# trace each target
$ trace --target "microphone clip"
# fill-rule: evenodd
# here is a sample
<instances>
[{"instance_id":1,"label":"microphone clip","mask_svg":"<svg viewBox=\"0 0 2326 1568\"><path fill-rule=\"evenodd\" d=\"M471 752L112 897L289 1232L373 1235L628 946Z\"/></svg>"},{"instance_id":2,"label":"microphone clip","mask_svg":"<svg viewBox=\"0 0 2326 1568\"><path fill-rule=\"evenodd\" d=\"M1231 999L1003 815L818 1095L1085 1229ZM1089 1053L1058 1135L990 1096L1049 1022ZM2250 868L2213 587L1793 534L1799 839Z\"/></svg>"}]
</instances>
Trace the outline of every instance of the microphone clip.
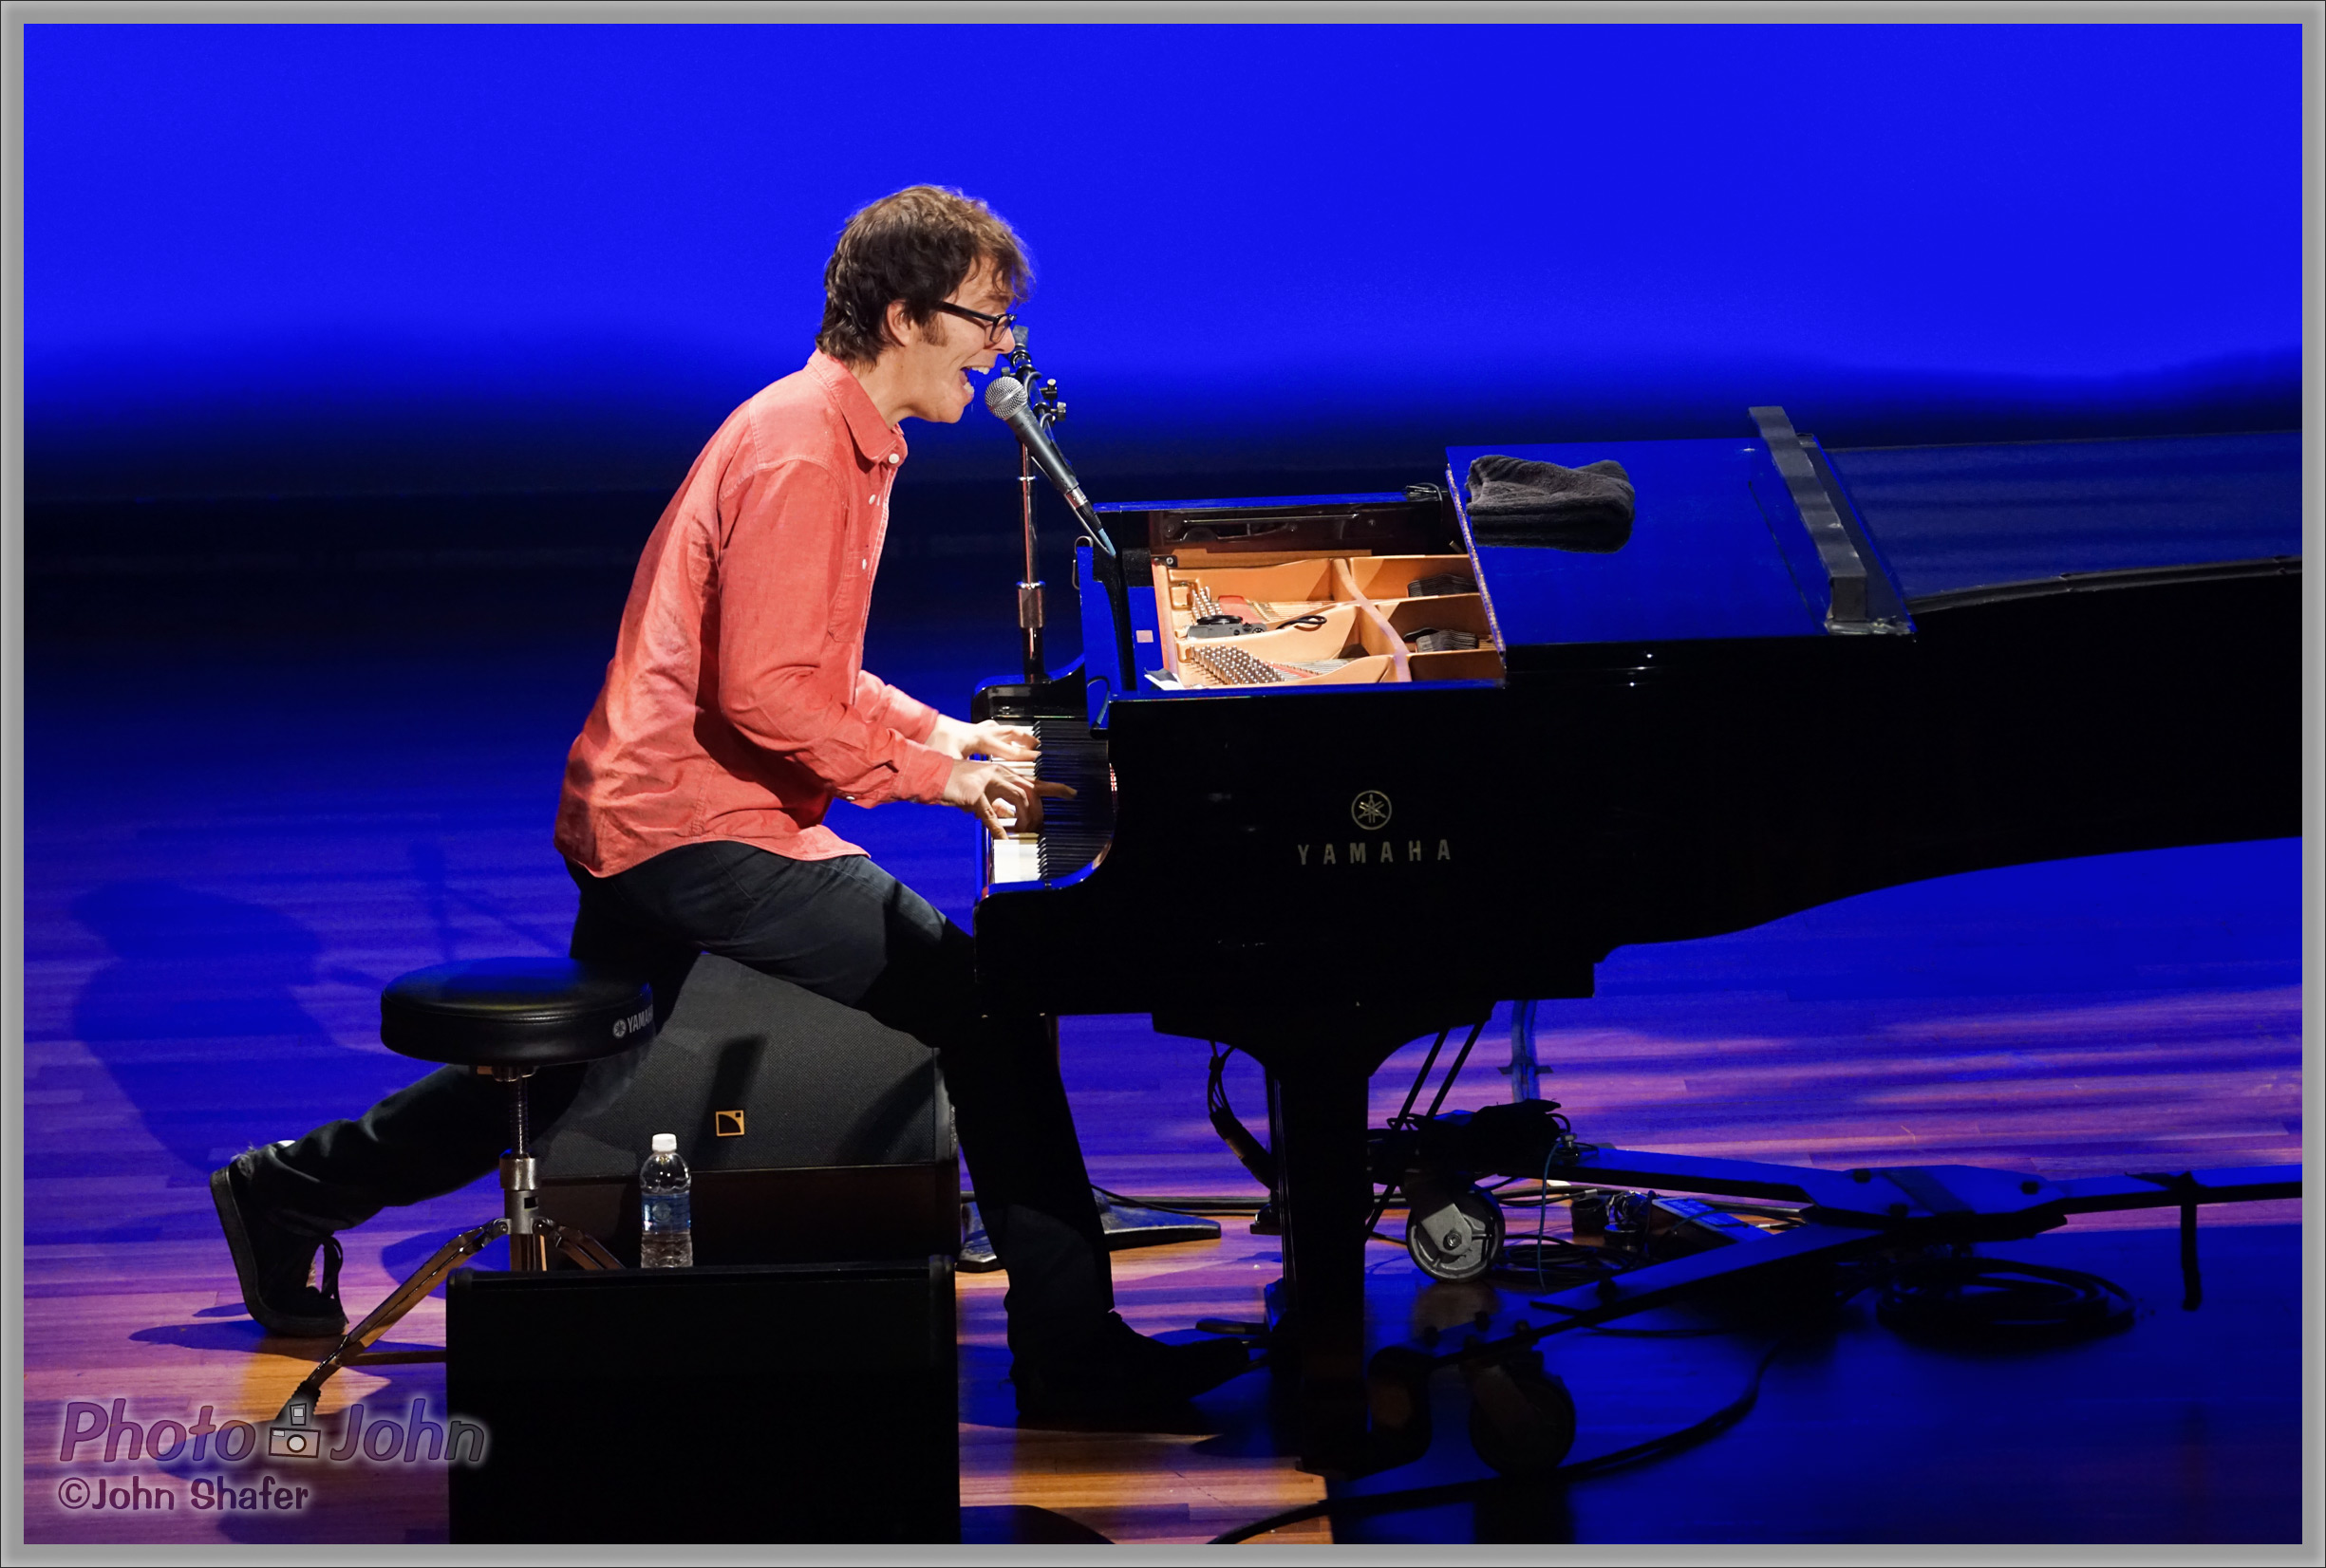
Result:
<instances>
[{"instance_id":1,"label":"microphone clip","mask_svg":"<svg viewBox=\"0 0 2326 1568\"><path fill-rule=\"evenodd\" d=\"M1028 410L1046 433L1066 416L1066 404L1060 400L1056 379L1043 377L1034 365L1022 326L1017 330L1017 342L1006 359L1006 373L1022 383L1028 394Z\"/></svg>"}]
</instances>

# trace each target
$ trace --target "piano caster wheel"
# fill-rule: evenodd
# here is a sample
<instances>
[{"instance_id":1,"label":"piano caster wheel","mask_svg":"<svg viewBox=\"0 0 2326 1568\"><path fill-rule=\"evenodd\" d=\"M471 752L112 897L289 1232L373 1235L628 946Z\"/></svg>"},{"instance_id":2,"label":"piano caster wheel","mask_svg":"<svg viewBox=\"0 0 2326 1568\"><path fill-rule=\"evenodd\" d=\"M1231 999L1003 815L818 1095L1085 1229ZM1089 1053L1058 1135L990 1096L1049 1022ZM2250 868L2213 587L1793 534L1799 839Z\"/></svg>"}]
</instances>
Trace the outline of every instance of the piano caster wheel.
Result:
<instances>
[{"instance_id":1,"label":"piano caster wheel","mask_svg":"<svg viewBox=\"0 0 2326 1568\"><path fill-rule=\"evenodd\" d=\"M1455 1192L1422 1190L1427 1196L1416 1195L1406 1230L1406 1247L1416 1265L1435 1279L1452 1282L1470 1280L1484 1275L1499 1256L1504 1237L1503 1216L1496 1200L1481 1189L1472 1185Z\"/></svg>"},{"instance_id":2,"label":"piano caster wheel","mask_svg":"<svg viewBox=\"0 0 2326 1568\"><path fill-rule=\"evenodd\" d=\"M1574 1403L1563 1380L1544 1371L1539 1352L1529 1350L1485 1366L1463 1365L1472 1401L1468 1426L1473 1450L1493 1469L1506 1475L1539 1474L1556 1468L1573 1446L1577 1423Z\"/></svg>"}]
</instances>

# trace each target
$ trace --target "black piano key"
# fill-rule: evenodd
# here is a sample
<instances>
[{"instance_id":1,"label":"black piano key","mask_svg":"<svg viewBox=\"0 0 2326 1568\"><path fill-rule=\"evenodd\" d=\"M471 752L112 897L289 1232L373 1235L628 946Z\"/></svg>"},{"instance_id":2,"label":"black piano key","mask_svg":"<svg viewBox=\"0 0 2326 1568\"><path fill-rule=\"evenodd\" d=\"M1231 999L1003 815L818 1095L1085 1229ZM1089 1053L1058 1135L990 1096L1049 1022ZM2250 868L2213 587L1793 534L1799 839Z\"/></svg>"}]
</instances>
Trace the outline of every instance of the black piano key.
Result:
<instances>
[{"instance_id":1,"label":"black piano key","mask_svg":"<svg viewBox=\"0 0 2326 1568\"><path fill-rule=\"evenodd\" d=\"M1042 743L1035 773L1039 779L1066 783L1079 793L1074 798L1045 800L1038 846L1040 874L1045 880L1066 875L1091 863L1112 837L1113 824L1106 745L1090 735L1087 723L1079 719L1037 719L1032 724Z\"/></svg>"}]
</instances>

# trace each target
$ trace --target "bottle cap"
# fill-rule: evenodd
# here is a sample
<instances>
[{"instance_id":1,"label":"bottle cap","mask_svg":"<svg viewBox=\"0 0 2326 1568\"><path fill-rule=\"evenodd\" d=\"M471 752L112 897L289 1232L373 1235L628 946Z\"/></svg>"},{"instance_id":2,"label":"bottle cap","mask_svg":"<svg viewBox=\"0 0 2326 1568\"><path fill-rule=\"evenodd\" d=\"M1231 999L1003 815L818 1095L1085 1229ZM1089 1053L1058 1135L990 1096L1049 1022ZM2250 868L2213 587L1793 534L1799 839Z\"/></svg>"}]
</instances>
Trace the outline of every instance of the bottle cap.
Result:
<instances>
[{"instance_id":1,"label":"bottle cap","mask_svg":"<svg viewBox=\"0 0 2326 1568\"><path fill-rule=\"evenodd\" d=\"M657 1133L652 1136L651 1148L653 1153L675 1153L677 1147L675 1135L670 1133Z\"/></svg>"}]
</instances>

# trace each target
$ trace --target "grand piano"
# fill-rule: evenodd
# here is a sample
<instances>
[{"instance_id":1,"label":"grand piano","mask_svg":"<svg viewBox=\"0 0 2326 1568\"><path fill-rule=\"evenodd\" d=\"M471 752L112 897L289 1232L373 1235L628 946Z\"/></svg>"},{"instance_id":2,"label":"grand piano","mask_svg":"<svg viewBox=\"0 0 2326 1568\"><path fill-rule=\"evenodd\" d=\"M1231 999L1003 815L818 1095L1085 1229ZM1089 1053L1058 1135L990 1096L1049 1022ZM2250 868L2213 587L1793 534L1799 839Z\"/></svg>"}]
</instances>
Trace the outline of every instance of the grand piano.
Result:
<instances>
[{"instance_id":1,"label":"grand piano","mask_svg":"<svg viewBox=\"0 0 2326 1568\"><path fill-rule=\"evenodd\" d=\"M2013 863L2300 833L2300 437L2290 434L1830 451L1766 407L1727 439L1449 448L1447 470L1403 492L1100 506L1105 541L1078 543L1075 588L1086 655L1074 670L984 687L976 714L1033 722L1044 739L1040 774L1078 787L1032 833L991 846L974 928L982 977L1006 1002L1048 1014L1149 1013L1157 1030L1236 1046L1266 1066L1304 1465L1346 1474L1364 1431L1362 1254L1374 1185L1367 1161L1367 1078L1402 1043L1483 1019L1499 999L1589 997L1595 965L1618 946L1724 934L1870 889ZM1486 451L1574 466L1613 457L1637 488L1637 517L1621 549L1587 551L1479 543L1463 479Z\"/></svg>"}]
</instances>

